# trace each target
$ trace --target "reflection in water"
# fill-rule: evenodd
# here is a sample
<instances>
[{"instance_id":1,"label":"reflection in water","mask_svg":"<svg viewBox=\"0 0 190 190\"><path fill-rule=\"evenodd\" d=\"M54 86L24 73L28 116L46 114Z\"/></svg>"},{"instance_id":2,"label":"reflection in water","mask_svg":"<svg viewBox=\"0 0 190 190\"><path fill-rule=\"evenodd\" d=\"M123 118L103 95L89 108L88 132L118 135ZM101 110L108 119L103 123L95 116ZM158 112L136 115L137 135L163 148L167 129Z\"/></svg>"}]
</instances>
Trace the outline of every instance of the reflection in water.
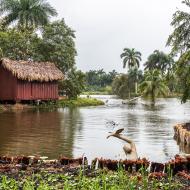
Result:
<instances>
[{"instance_id":1,"label":"reflection in water","mask_svg":"<svg viewBox=\"0 0 190 190\"><path fill-rule=\"evenodd\" d=\"M0 155L8 154L15 155L23 154L28 155L32 155L36 154L49 156L51 158L57 157L62 154L70 157L74 156L72 154L75 131L78 126L81 130L81 124L76 123L80 118L80 113L78 109L67 109L51 112L34 112L12 113L4 113L0 114L0 131L1 129L0 138Z\"/></svg>"},{"instance_id":2,"label":"reflection in water","mask_svg":"<svg viewBox=\"0 0 190 190\"><path fill-rule=\"evenodd\" d=\"M147 106L145 100L141 100L135 104L129 105L122 105L122 101L111 96L100 96L96 97L105 101L109 99L105 106L68 109L59 109L53 112L47 111L33 111L18 113L4 113L0 114L0 155L8 154L12 155L21 154L31 155L32 154L46 155L50 158L56 158L61 154L71 157L75 157L80 156L85 153L88 158L91 159L95 157L102 157L114 159L125 158L122 148L124 142L114 138L106 139L108 132L123 127L127 136L135 141L139 155L142 157L147 156L150 160L159 161L165 161L177 154L181 152L185 152L189 153L190 151L187 147L183 148L179 147L173 137L174 134L173 127L176 123L188 122L190 117L190 105L189 103L181 105L180 101L176 99L160 99L156 107ZM119 124L118 126L110 126L106 125L107 121L113 121Z\"/></svg>"},{"instance_id":3,"label":"reflection in water","mask_svg":"<svg viewBox=\"0 0 190 190\"><path fill-rule=\"evenodd\" d=\"M180 143L178 142L179 147L181 152L183 152L187 154L190 154L190 150L189 146L185 145L184 143Z\"/></svg>"},{"instance_id":4,"label":"reflection in water","mask_svg":"<svg viewBox=\"0 0 190 190\"><path fill-rule=\"evenodd\" d=\"M62 120L60 131L61 138L60 145L60 151L53 155L60 155L57 153L61 153L61 154L69 157L73 157L72 151L73 151L74 142L75 134L76 132L82 130L82 118L80 113L80 109L72 109L65 108L67 109L59 109L59 114L63 117Z\"/></svg>"}]
</instances>

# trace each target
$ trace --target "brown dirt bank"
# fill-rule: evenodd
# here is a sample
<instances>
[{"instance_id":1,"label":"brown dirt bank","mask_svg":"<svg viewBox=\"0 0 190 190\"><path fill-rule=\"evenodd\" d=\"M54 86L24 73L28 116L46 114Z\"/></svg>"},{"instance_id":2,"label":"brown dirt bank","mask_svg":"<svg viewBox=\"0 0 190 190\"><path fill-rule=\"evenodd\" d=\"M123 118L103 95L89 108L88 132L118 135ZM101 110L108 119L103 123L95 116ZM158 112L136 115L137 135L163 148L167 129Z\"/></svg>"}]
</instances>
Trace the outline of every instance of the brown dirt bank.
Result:
<instances>
[{"instance_id":1,"label":"brown dirt bank","mask_svg":"<svg viewBox=\"0 0 190 190\"><path fill-rule=\"evenodd\" d=\"M163 178L167 178L169 173L172 171L174 176L184 184L187 186L190 186L190 157L181 157L178 155L176 155L175 158L166 163L160 163L150 162L144 158L136 161L124 160L116 160L102 159L104 158L99 159L97 158L93 160L91 164L88 164L88 161L86 157L82 157L74 159L72 159L65 157L61 157L56 160L49 160L45 161L40 157L28 157L24 156L12 157L5 157L7 156L0 157L0 175L7 175L15 178L19 177L20 172L24 172L24 174L29 176L33 173L38 173L45 172L57 174L58 173L72 175L77 175L82 168L87 176L92 177L96 177L98 169L105 169L108 171L117 171L121 166L125 170L127 175L138 175L138 174L142 168L146 169L149 173L149 178L154 178L158 179Z\"/></svg>"}]
</instances>

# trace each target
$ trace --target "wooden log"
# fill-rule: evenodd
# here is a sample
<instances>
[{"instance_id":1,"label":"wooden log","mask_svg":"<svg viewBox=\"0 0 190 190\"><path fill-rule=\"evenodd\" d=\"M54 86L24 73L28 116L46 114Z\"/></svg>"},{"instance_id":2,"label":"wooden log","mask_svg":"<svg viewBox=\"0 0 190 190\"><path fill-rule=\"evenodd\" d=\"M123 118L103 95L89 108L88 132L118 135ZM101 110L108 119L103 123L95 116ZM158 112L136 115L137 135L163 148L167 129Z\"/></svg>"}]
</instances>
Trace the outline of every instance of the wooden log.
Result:
<instances>
[{"instance_id":1,"label":"wooden log","mask_svg":"<svg viewBox=\"0 0 190 190\"><path fill-rule=\"evenodd\" d=\"M174 139L176 139L179 144L183 144L185 146L190 147L190 123L186 123L184 124L178 124L174 126L174 130L175 134L174 135Z\"/></svg>"}]
</instances>

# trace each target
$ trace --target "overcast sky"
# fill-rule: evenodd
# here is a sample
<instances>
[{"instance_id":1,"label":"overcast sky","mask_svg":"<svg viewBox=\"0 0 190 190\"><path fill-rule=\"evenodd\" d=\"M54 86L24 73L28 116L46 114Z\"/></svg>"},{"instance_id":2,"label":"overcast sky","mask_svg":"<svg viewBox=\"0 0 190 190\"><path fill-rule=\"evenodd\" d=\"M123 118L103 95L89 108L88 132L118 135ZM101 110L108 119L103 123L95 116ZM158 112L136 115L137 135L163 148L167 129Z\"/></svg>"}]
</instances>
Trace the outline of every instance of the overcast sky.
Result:
<instances>
[{"instance_id":1,"label":"overcast sky","mask_svg":"<svg viewBox=\"0 0 190 190\"><path fill-rule=\"evenodd\" d=\"M165 46L168 36L171 32L172 28L170 25L173 13L179 8L183 7L180 0L48 0L57 10L60 18L65 18L66 24L73 28L76 32L76 44L78 55L76 59L78 69L85 71L92 69L105 69L106 71L110 71L114 69L120 72L124 72L120 55L124 47L134 48L142 53L143 59L141 66L145 62L147 57L156 49L166 51L170 51Z\"/></svg>"}]
</instances>

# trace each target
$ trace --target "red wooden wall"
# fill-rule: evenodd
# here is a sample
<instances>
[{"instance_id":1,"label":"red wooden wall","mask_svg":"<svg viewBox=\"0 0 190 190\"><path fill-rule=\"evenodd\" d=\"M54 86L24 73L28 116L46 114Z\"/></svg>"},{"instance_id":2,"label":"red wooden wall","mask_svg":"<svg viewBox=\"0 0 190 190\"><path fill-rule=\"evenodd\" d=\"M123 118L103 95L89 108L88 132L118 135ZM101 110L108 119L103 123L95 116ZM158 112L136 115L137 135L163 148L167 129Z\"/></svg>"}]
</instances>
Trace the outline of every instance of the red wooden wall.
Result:
<instances>
[{"instance_id":1,"label":"red wooden wall","mask_svg":"<svg viewBox=\"0 0 190 190\"><path fill-rule=\"evenodd\" d=\"M0 100L14 100L16 95L16 89L17 79L11 74L12 73L8 71L3 68L1 64L0 67Z\"/></svg>"},{"instance_id":2,"label":"red wooden wall","mask_svg":"<svg viewBox=\"0 0 190 190\"><path fill-rule=\"evenodd\" d=\"M52 100L58 99L58 84L56 81L52 82L31 82L19 80L15 77L10 72L6 70L0 65L0 100L48 100Z\"/></svg>"},{"instance_id":3,"label":"red wooden wall","mask_svg":"<svg viewBox=\"0 0 190 190\"><path fill-rule=\"evenodd\" d=\"M16 99L19 100L43 100L58 99L58 86L57 82L30 82L18 80L17 83L17 92Z\"/></svg>"}]
</instances>

